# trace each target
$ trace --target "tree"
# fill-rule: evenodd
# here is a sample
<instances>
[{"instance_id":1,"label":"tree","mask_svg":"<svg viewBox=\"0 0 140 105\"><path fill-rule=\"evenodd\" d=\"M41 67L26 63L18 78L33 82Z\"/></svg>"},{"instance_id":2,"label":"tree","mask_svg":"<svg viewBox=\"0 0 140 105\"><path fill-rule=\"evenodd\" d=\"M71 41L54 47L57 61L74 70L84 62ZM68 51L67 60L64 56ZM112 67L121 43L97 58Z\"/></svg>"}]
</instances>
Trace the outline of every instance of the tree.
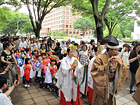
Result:
<instances>
[{"instance_id":1,"label":"tree","mask_svg":"<svg viewBox=\"0 0 140 105\"><path fill-rule=\"evenodd\" d=\"M33 1L27 0L20 0L27 6L28 12L29 10L29 15L33 29L34 33L35 33L36 37L39 37L39 35L41 28L42 22L46 14L48 14L53 8L57 8L61 6L65 6L69 4L71 1L72 0L31 0ZM33 7L33 13L31 10L30 5L34 6ZM35 18L35 23L32 21L34 20L33 17Z\"/></svg>"},{"instance_id":2,"label":"tree","mask_svg":"<svg viewBox=\"0 0 140 105\"><path fill-rule=\"evenodd\" d=\"M11 9L9 7L3 6L4 4L13 6L17 9L19 9L21 6L20 2L17 0L0 0L0 7L1 5L0 10L0 27L2 27L2 25L6 22L6 18L7 20L10 16L11 18L11 12L10 14Z\"/></svg>"},{"instance_id":3,"label":"tree","mask_svg":"<svg viewBox=\"0 0 140 105\"><path fill-rule=\"evenodd\" d=\"M97 39L100 40L103 38L103 26L104 22L103 24L104 20L108 28L109 32L110 30L110 34L112 33L114 28L118 23L119 21L117 20L121 20L121 21L126 18L128 13L131 13L134 8L135 5L134 2L135 1L137 0L111 0L111 3L110 0L85 0L87 1L81 0L74 0L74 2L72 2L73 12L77 12L81 14L84 17L94 18L96 25L96 27Z\"/></svg>"},{"instance_id":4,"label":"tree","mask_svg":"<svg viewBox=\"0 0 140 105\"><path fill-rule=\"evenodd\" d=\"M124 33L125 36L130 37L131 37L131 31L129 30L125 30Z\"/></svg>"},{"instance_id":5,"label":"tree","mask_svg":"<svg viewBox=\"0 0 140 105\"><path fill-rule=\"evenodd\" d=\"M91 22L86 18L77 18L73 25L74 29L79 29L83 31L83 37L85 35L85 31L91 29L92 29Z\"/></svg>"},{"instance_id":6,"label":"tree","mask_svg":"<svg viewBox=\"0 0 140 105\"><path fill-rule=\"evenodd\" d=\"M119 23L121 33L123 36L124 38L126 34L124 34L125 29L126 30L131 30L129 31L134 32L134 20L132 19L126 19L128 20L123 20L123 21Z\"/></svg>"},{"instance_id":7,"label":"tree","mask_svg":"<svg viewBox=\"0 0 140 105\"><path fill-rule=\"evenodd\" d=\"M49 30L48 35L51 36L52 34L51 30L50 32Z\"/></svg>"},{"instance_id":8,"label":"tree","mask_svg":"<svg viewBox=\"0 0 140 105\"><path fill-rule=\"evenodd\" d=\"M2 27L2 25L6 22L7 18L11 17L11 13L10 12L11 10L7 7L3 6L5 7L1 7L0 10L0 27Z\"/></svg>"},{"instance_id":9,"label":"tree","mask_svg":"<svg viewBox=\"0 0 140 105\"><path fill-rule=\"evenodd\" d=\"M55 31L53 31L53 35L55 38L56 34Z\"/></svg>"},{"instance_id":10,"label":"tree","mask_svg":"<svg viewBox=\"0 0 140 105\"><path fill-rule=\"evenodd\" d=\"M21 7L21 3L17 0L0 0L0 6L5 5L3 4L11 5L17 8L20 8Z\"/></svg>"},{"instance_id":11,"label":"tree","mask_svg":"<svg viewBox=\"0 0 140 105\"><path fill-rule=\"evenodd\" d=\"M101 1L97 0L86 0L88 1L82 0L75 0L72 2L73 12L77 12L79 13L83 16L87 16L91 18L95 17L94 18L96 27L97 39L98 40L104 39L103 38L103 26L104 16L107 9L109 5L110 0L99 0Z\"/></svg>"},{"instance_id":12,"label":"tree","mask_svg":"<svg viewBox=\"0 0 140 105\"><path fill-rule=\"evenodd\" d=\"M137 0L123 0L125 1L121 0L123 1L116 0L112 0L110 3L110 4L105 14L104 20L107 27L109 31L109 35L112 35L112 33L116 25L122 21L130 18L135 18L132 16L128 16L129 13L130 15L133 11L135 7L135 6L134 2Z\"/></svg>"},{"instance_id":13,"label":"tree","mask_svg":"<svg viewBox=\"0 0 140 105\"><path fill-rule=\"evenodd\" d=\"M66 32L65 31L61 31L60 30L59 35L62 36L66 35Z\"/></svg>"},{"instance_id":14,"label":"tree","mask_svg":"<svg viewBox=\"0 0 140 105\"><path fill-rule=\"evenodd\" d=\"M32 32L31 26L28 18L28 15L24 14L25 13L20 13L17 11L11 11L10 14L11 12L11 17L9 17L1 28L2 33L10 36L10 35L14 34L15 36L17 32L17 21L18 23L18 24L20 32L24 33L31 32ZM20 20L22 21L19 21Z\"/></svg>"}]
</instances>

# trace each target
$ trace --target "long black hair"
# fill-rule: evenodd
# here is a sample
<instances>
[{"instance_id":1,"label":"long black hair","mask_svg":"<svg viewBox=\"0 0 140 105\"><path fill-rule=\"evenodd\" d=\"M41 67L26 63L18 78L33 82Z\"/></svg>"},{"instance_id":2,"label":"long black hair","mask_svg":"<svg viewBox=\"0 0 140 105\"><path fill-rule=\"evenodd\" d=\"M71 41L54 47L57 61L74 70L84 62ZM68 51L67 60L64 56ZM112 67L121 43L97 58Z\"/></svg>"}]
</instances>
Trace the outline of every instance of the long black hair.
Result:
<instances>
[{"instance_id":1,"label":"long black hair","mask_svg":"<svg viewBox=\"0 0 140 105\"><path fill-rule=\"evenodd\" d=\"M28 64L28 61L31 59L27 58L25 60L25 64Z\"/></svg>"},{"instance_id":2,"label":"long black hair","mask_svg":"<svg viewBox=\"0 0 140 105\"><path fill-rule=\"evenodd\" d=\"M140 43L138 43L134 46L133 51L135 51L136 53L136 49L139 45L140 47Z\"/></svg>"}]
</instances>

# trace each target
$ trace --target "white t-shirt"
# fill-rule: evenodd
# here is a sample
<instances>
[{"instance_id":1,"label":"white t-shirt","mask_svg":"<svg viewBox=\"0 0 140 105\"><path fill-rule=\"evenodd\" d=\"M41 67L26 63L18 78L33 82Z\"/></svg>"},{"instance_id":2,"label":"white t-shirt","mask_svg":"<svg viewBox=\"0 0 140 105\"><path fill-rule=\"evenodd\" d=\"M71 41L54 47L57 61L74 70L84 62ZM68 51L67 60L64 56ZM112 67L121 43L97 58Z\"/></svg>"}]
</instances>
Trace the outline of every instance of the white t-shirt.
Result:
<instances>
[{"instance_id":1,"label":"white t-shirt","mask_svg":"<svg viewBox=\"0 0 140 105\"><path fill-rule=\"evenodd\" d=\"M79 52L79 55L87 55L88 57L88 50L84 51L83 50Z\"/></svg>"},{"instance_id":2,"label":"white t-shirt","mask_svg":"<svg viewBox=\"0 0 140 105\"><path fill-rule=\"evenodd\" d=\"M2 90L0 90L0 105L13 105L10 101L10 99L5 95L7 94L2 93Z\"/></svg>"},{"instance_id":3,"label":"white t-shirt","mask_svg":"<svg viewBox=\"0 0 140 105\"><path fill-rule=\"evenodd\" d=\"M27 44L25 40L24 42L21 41L19 45L19 47L24 48L22 47L26 48Z\"/></svg>"},{"instance_id":4,"label":"white t-shirt","mask_svg":"<svg viewBox=\"0 0 140 105\"><path fill-rule=\"evenodd\" d=\"M131 54L127 52L123 52L122 54L122 58L127 65L129 65L129 56Z\"/></svg>"}]
</instances>

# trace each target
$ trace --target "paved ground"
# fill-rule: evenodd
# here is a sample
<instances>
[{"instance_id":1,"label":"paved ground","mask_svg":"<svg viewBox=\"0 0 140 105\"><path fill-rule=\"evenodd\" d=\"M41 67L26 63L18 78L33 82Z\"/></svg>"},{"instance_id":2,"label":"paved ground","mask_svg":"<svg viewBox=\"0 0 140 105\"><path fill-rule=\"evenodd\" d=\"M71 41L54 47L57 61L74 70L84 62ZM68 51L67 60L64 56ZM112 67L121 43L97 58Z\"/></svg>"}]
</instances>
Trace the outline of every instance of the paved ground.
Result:
<instances>
[{"instance_id":1,"label":"paved ground","mask_svg":"<svg viewBox=\"0 0 140 105\"><path fill-rule=\"evenodd\" d=\"M48 89L44 89L40 88L39 87L38 83L34 82L33 82L31 87L26 89L23 86L23 84L21 84L17 87L14 90L11 94L12 101L14 105L59 105L59 100L60 98L56 96L57 95L53 92L49 92L49 90ZM128 86L130 82L130 79L127 79L125 83L118 96L117 97L117 105L137 105L135 101L132 99L132 95L130 93L129 95L129 90ZM81 98L81 101L82 105L89 105L87 98Z\"/></svg>"}]
</instances>

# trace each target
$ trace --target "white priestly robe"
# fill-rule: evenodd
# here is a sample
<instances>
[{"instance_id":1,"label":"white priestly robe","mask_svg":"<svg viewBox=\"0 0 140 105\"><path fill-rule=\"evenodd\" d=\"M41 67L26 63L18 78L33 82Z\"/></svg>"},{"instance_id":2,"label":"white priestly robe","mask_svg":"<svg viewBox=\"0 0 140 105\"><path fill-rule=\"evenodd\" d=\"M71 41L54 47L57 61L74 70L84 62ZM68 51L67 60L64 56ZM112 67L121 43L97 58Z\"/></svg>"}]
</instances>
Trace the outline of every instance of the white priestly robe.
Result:
<instances>
[{"instance_id":1,"label":"white priestly robe","mask_svg":"<svg viewBox=\"0 0 140 105\"><path fill-rule=\"evenodd\" d=\"M93 61L95 60L96 56L96 54L90 61L88 68L88 85L92 90L93 88L93 80L90 72L92 67Z\"/></svg>"},{"instance_id":2,"label":"white priestly robe","mask_svg":"<svg viewBox=\"0 0 140 105\"><path fill-rule=\"evenodd\" d=\"M69 69L70 69L72 64L73 64L74 60L78 58L72 57L71 59L67 54L67 56L63 58L59 69L58 72L58 78L56 86L63 92L64 96L66 101L69 102L73 99L73 101L76 101L77 97L77 87L78 87L74 82L72 78L71 70L70 72ZM80 78L81 80L81 76L83 76L84 71L84 67L81 65L79 61L78 62L78 66L76 68L74 73L77 79L76 78L77 82L77 84L79 83L80 85L79 80Z\"/></svg>"}]
</instances>

